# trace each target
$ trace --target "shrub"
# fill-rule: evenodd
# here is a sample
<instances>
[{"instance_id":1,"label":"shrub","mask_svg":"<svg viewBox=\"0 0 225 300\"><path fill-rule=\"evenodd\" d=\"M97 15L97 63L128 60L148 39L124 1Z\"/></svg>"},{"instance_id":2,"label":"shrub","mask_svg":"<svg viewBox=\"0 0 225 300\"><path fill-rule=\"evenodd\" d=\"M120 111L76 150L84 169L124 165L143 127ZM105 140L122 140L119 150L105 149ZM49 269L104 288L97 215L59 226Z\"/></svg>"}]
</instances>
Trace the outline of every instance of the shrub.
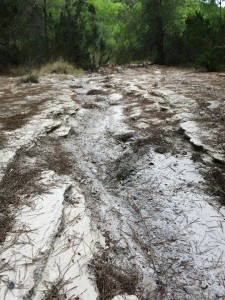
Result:
<instances>
[{"instance_id":1,"label":"shrub","mask_svg":"<svg viewBox=\"0 0 225 300\"><path fill-rule=\"evenodd\" d=\"M39 78L37 74L33 73L30 74L26 76L21 78L20 81L22 83L37 83L39 82Z\"/></svg>"},{"instance_id":2,"label":"shrub","mask_svg":"<svg viewBox=\"0 0 225 300\"><path fill-rule=\"evenodd\" d=\"M198 64L203 67L206 68L207 71L217 71L222 70L225 66L225 47L215 47L205 52L197 58L197 64Z\"/></svg>"},{"instance_id":3,"label":"shrub","mask_svg":"<svg viewBox=\"0 0 225 300\"><path fill-rule=\"evenodd\" d=\"M55 74L78 75L82 74L82 70L77 68L77 67L70 63L62 59L58 59L57 61L49 63L41 67L40 72L40 74Z\"/></svg>"}]
</instances>

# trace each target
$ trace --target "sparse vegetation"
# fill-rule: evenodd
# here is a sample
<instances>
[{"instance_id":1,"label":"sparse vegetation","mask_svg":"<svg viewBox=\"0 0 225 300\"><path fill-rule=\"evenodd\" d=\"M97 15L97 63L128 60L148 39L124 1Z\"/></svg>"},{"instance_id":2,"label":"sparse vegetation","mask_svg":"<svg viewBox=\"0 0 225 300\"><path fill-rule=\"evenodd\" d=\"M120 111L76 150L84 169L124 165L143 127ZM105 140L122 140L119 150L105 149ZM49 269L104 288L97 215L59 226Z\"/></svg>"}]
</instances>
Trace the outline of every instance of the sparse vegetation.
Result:
<instances>
[{"instance_id":1,"label":"sparse vegetation","mask_svg":"<svg viewBox=\"0 0 225 300\"><path fill-rule=\"evenodd\" d=\"M14 77L21 76L26 76L28 74L28 70L26 66L25 65L22 65L18 66L11 66L7 68L7 67L5 68L4 73L8 74L10 76L16 76Z\"/></svg>"},{"instance_id":2,"label":"sparse vegetation","mask_svg":"<svg viewBox=\"0 0 225 300\"><path fill-rule=\"evenodd\" d=\"M44 300L65 300L63 299L72 300L80 300L80 297L73 296L75 297L72 298L67 296L67 293L65 288L68 283L68 282L65 281L64 278L59 278L55 283L47 284L46 282L47 289L45 293L45 296L41 299Z\"/></svg>"},{"instance_id":3,"label":"sparse vegetation","mask_svg":"<svg viewBox=\"0 0 225 300\"><path fill-rule=\"evenodd\" d=\"M49 99L45 98L36 99L38 100L30 103L28 101L28 103L24 105L23 110L18 113L11 114L10 116L4 116L0 117L0 121L2 125L2 127L6 130L15 130L22 127L23 126L28 122L30 118L38 113L41 105ZM15 103L11 103L11 107L12 113L13 111L13 107L15 106L16 108L17 101L18 101L25 96L27 96L27 93L19 95L15 98ZM10 96L8 98L12 99Z\"/></svg>"},{"instance_id":4,"label":"sparse vegetation","mask_svg":"<svg viewBox=\"0 0 225 300\"><path fill-rule=\"evenodd\" d=\"M5 141L7 140L7 139L3 133L0 133L0 150L4 148Z\"/></svg>"},{"instance_id":5,"label":"sparse vegetation","mask_svg":"<svg viewBox=\"0 0 225 300\"><path fill-rule=\"evenodd\" d=\"M5 175L0 183L0 244L3 243L7 235L11 230L14 223L15 214L12 212L21 205L21 197L24 192L28 195L30 193L38 193L42 191L40 186L35 192L35 185L34 183L40 173L40 169L36 167L24 165L23 162L23 151L21 151L20 154L17 154L12 162L10 163L5 171Z\"/></svg>"},{"instance_id":6,"label":"sparse vegetation","mask_svg":"<svg viewBox=\"0 0 225 300\"><path fill-rule=\"evenodd\" d=\"M23 114L18 114L14 115L4 118L1 119L2 122L5 129L8 130L13 130L17 129L21 127L26 123L28 118L30 114L31 113L21 113Z\"/></svg>"},{"instance_id":7,"label":"sparse vegetation","mask_svg":"<svg viewBox=\"0 0 225 300\"><path fill-rule=\"evenodd\" d=\"M91 102L86 102L82 103L82 108L89 109L99 109L100 107L97 103Z\"/></svg>"},{"instance_id":8,"label":"sparse vegetation","mask_svg":"<svg viewBox=\"0 0 225 300\"><path fill-rule=\"evenodd\" d=\"M222 164L221 166L219 166L212 168L210 172L204 173L204 176L209 183L208 188L213 195L218 196L221 203L222 204L224 205L225 203L225 168Z\"/></svg>"},{"instance_id":9,"label":"sparse vegetation","mask_svg":"<svg viewBox=\"0 0 225 300\"><path fill-rule=\"evenodd\" d=\"M20 81L22 83L37 83L39 82L39 78L37 74L33 73L30 73L30 74L26 76L21 78Z\"/></svg>"},{"instance_id":10,"label":"sparse vegetation","mask_svg":"<svg viewBox=\"0 0 225 300\"><path fill-rule=\"evenodd\" d=\"M67 175L71 174L73 166L72 158L70 153L63 149L63 146L61 142L56 139L49 137L39 139L37 145L28 151L27 151L26 155L27 155L32 158L37 158L36 164L43 170L52 170L56 172L57 174L62 175ZM40 155L38 154L43 153Z\"/></svg>"},{"instance_id":11,"label":"sparse vegetation","mask_svg":"<svg viewBox=\"0 0 225 300\"><path fill-rule=\"evenodd\" d=\"M138 285L139 277L137 270L134 268L123 268L122 266L118 266L109 258L109 254L106 250L101 256L95 258L92 264L93 266L96 278L97 287L99 291L99 300L110 300L117 295L126 294L130 295L135 294L137 283Z\"/></svg>"}]
</instances>

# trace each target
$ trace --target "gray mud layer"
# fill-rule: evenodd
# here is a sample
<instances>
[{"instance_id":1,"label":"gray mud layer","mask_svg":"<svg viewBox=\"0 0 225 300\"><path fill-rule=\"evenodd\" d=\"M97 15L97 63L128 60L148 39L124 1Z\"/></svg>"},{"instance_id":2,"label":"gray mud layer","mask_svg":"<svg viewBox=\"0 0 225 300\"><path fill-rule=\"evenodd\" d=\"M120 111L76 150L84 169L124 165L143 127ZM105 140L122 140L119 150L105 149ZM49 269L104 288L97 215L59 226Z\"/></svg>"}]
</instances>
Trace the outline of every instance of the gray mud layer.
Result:
<instances>
[{"instance_id":1,"label":"gray mud layer","mask_svg":"<svg viewBox=\"0 0 225 300\"><path fill-rule=\"evenodd\" d=\"M0 224L1 228L0 287L0 299L20 299L127 300L174 299L178 300L225 299L225 277L224 270L225 256L225 211L224 207L225 183L224 167L225 151L224 119L225 113L225 74L201 73L183 69L150 66L146 68L119 68L115 74L91 74L79 77L42 76L38 84L18 84L17 79L2 77L0 89Z\"/></svg>"}]
</instances>

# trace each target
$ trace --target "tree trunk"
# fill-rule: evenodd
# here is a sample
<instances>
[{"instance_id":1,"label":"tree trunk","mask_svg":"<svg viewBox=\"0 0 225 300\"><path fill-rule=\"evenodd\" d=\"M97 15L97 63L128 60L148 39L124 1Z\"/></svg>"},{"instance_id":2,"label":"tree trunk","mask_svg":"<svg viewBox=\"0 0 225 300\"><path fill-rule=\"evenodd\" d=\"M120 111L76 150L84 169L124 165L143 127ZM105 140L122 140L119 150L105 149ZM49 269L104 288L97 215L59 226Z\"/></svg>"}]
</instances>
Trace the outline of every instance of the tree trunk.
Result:
<instances>
[{"instance_id":1,"label":"tree trunk","mask_svg":"<svg viewBox=\"0 0 225 300\"><path fill-rule=\"evenodd\" d=\"M165 63L164 50L164 33L163 29L162 10L162 0L155 0L156 2L156 27L157 25L156 32L156 42L157 54L156 63L163 64Z\"/></svg>"},{"instance_id":2,"label":"tree trunk","mask_svg":"<svg viewBox=\"0 0 225 300\"><path fill-rule=\"evenodd\" d=\"M44 0L43 3L43 18L44 40L44 57L45 55L44 59L46 60L48 56L48 11L47 13L48 5L47 0Z\"/></svg>"}]
</instances>

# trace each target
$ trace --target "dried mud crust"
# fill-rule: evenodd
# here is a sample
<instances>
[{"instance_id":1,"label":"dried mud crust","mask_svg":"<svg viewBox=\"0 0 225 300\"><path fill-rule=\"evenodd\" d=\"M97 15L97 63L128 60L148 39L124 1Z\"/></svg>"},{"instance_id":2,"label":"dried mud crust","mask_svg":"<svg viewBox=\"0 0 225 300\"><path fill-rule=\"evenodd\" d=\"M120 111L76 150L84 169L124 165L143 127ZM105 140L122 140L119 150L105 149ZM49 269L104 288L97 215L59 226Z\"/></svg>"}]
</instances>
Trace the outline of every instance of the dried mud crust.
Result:
<instances>
[{"instance_id":1,"label":"dried mud crust","mask_svg":"<svg viewBox=\"0 0 225 300\"><path fill-rule=\"evenodd\" d=\"M44 116L58 121L43 131L39 137L29 141L27 147L21 147L7 168L1 183L2 210L9 219L4 221L6 225L3 231L2 242L15 224L15 216L20 214L21 207L29 197L39 193L63 201L61 214L57 215L60 221L51 241L51 247L45 250L51 260L46 258L40 272L40 262L32 260L31 265L35 268L27 277L37 273L34 286L29 286L24 295L30 299L52 299L109 300L118 295L136 295L139 300L160 299L205 300L225 297L224 273L225 229L224 219L225 211L218 203L224 194L223 175L223 165L209 159L207 151L203 148L195 150L180 130L180 123L187 121L196 121L202 130L211 132L208 109L203 99L210 99L215 91L217 100L224 93L223 78L217 74L198 73L191 70L151 66L146 68L122 69L121 73L107 75L91 74L79 78L69 77L62 81L55 78L46 78L29 91L31 98L24 96L26 86L20 87L5 79L7 86L0 96L11 91L13 114L18 115L18 111L32 99L38 105L38 114L33 110L31 114L19 122L19 126L23 127L47 107L52 105L52 111ZM86 291L76 278L60 276L63 267L68 271L75 266L72 258L68 265L62 265L68 253L60 256L56 264L57 248L72 252L78 259L78 270L87 250L92 253L80 270L88 265L92 284L88 283ZM90 237L101 231L102 236L98 241L89 239L83 241L87 221L76 227L83 219L83 208L90 218ZM6 282L7 296L12 292L23 290L19 284L8 277ZM42 173L53 174L50 185L42 186L39 179ZM57 181L61 185L70 178L70 189L58 187L55 193L51 191ZM214 131L218 144L218 152L222 149L221 131ZM7 130L4 126L3 147L8 145ZM42 82L51 90L39 95L39 88L43 87ZM9 266L3 265L2 270L7 277L10 273ZM12 128L17 128L17 120L7 115L12 123ZM6 109L11 102L6 96L4 104ZM76 102L80 108L69 113ZM222 131L222 117L218 117L219 127ZM60 91L60 104L52 99L57 97ZM35 298L41 288L42 292L41 298ZM76 197L72 195L74 186L77 188ZM48 263L52 267L48 278ZM200 175L207 172L209 176L204 178ZM208 189L209 181L215 190ZM202 142L211 144L212 138ZM17 101L19 90L21 98ZM83 243L83 248L76 248ZM25 205L33 205L28 201ZM220 113L218 106L216 114ZM6 116L3 112L3 121Z\"/></svg>"},{"instance_id":2,"label":"dried mud crust","mask_svg":"<svg viewBox=\"0 0 225 300\"><path fill-rule=\"evenodd\" d=\"M211 254L206 242L208 238L199 233L199 218L206 214L210 220L212 212L209 208L212 203L208 195L204 196L205 186L204 180L199 174L200 170L212 167L204 164L201 157L203 153L196 152L180 133L179 128L180 123L183 119L194 115L197 105L195 99L176 92L176 79L172 89L168 91L168 86L164 91L164 79L162 74L166 70L155 67L148 70L125 71L126 74L108 77L104 80L114 96L108 96L110 106L115 105L123 107L124 117L121 121L128 125L129 130L122 128L114 130L113 117L109 118L112 124L106 123L108 110L104 116L99 112L93 113L89 110L84 111L79 119L80 127L77 131L78 135L77 140L83 147L84 157L90 157L91 162L89 167L99 181L94 183L90 190L86 187L87 198L92 209L93 219L99 220L99 228L111 232L119 248L115 255L111 254L117 265L124 266L133 264L138 267L139 274L154 274L156 286L153 290L143 292L141 299L159 298L178 299L206 299L208 293L213 300L220 296L223 292L219 291L222 282L218 282L218 287L209 288L212 282L208 277L207 273L200 271L201 267ZM192 77L195 72L176 69L171 69L172 76L180 78L187 73ZM207 268L220 268L215 261L210 263ZM119 96L114 93L121 94L121 101L118 101ZM80 149L74 146L78 155ZM89 172L82 165L83 172ZM211 224L208 219L206 228ZM221 252L220 251L216 255L219 259ZM213 240L207 241L211 246ZM96 77L96 84L100 83ZM201 241L197 239L198 233ZM96 284L101 285L102 280ZM102 130L105 124L106 130Z\"/></svg>"},{"instance_id":3,"label":"dried mud crust","mask_svg":"<svg viewBox=\"0 0 225 300\"><path fill-rule=\"evenodd\" d=\"M22 150L21 152L17 154L12 162L10 163L5 171L5 175L2 180L0 184L0 214L1 212L0 225L1 230L0 237L0 241L1 245L4 242L7 235L12 229L14 222L14 218L15 212L20 205L22 204L20 199L21 193L26 191L27 195L30 191L35 192L34 183L37 179L38 174L40 172L38 168L32 168L31 166L24 164L24 154Z\"/></svg>"},{"instance_id":4,"label":"dried mud crust","mask_svg":"<svg viewBox=\"0 0 225 300\"><path fill-rule=\"evenodd\" d=\"M51 170L60 175L68 175L72 173L72 167L73 165L70 153L64 150L60 141L57 141L53 138L40 138L36 143L38 144L29 149L30 148L25 147L19 150L18 150L12 162L10 163L5 171L5 175L0 183L0 212L1 216L0 221L0 226L1 230L0 235L0 243L2 244L7 236L8 232L12 230L14 223L15 211L24 204L29 205L29 199L31 195L40 195L46 191L46 188L38 183L42 172L47 170Z\"/></svg>"},{"instance_id":5,"label":"dried mud crust","mask_svg":"<svg viewBox=\"0 0 225 300\"><path fill-rule=\"evenodd\" d=\"M137 119L143 125L145 134L150 136L149 140L151 144L156 146L161 153L169 151L173 144L173 140L176 140L175 130L183 134L178 125L183 121L195 121L198 127L198 131L191 133L187 136L193 145L194 149L198 151L199 157L198 162L203 162L202 157L205 153L211 155L211 151L207 150L212 148L216 155L212 155L213 163L206 166L202 173L205 179L208 183L208 191L214 195L219 196L221 203L224 203L224 196L225 192L223 182L225 171L225 108L224 104L225 96L225 77L219 73L203 73L192 70L186 70L174 68L160 68L160 70L153 69L155 68L150 66L152 73L147 80L149 85L145 84L149 97L142 93L143 87L137 84L133 86L127 81L127 84L133 87L131 92L124 92L124 88L120 91L124 93L124 99L127 104L125 111L127 120L132 127L136 127ZM201 145L192 142L192 137L196 138L200 141ZM182 116L178 119L173 117L180 114ZM137 71L133 77L138 76L139 71ZM192 159L196 161L195 154ZM152 77L155 72L156 77ZM147 136L143 140L148 140Z\"/></svg>"},{"instance_id":6,"label":"dried mud crust","mask_svg":"<svg viewBox=\"0 0 225 300\"><path fill-rule=\"evenodd\" d=\"M191 119L198 122L202 131L208 131L213 133L204 138L203 142L209 143L210 144L222 151L223 155L225 155L225 149L224 145L225 141L224 129L225 113L225 108L224 104L225 96L225 77L218 73L205 73L189 71L189 72L180 70L179 74L176 74L176 68L168 77L168 73L172 70L166 70L163 73L164 79L163 84L165 88L169 88L191 99L195 100L196 105L194 109L195 116Z\"/></svg>"}]
</instances>

